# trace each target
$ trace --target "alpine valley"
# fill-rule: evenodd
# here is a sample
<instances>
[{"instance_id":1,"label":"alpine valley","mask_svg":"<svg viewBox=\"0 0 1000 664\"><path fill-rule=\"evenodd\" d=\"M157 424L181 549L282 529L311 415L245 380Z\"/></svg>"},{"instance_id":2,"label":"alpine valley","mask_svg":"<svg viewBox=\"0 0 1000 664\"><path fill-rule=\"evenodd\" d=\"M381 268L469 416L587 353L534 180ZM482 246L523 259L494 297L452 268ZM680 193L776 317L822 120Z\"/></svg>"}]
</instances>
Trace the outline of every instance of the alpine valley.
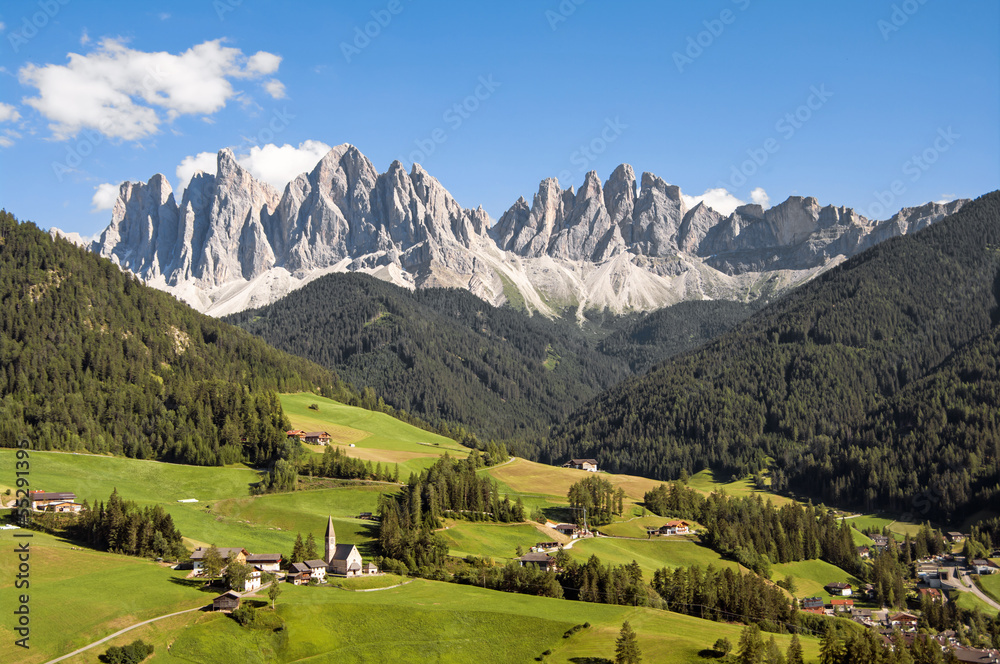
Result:
<instances>
[{"instance_id":1,"label":"alpine valley","mask_svg":"<svg viewBox=\"0 0 1000 664\"><path fill-rule=\"evenodd\" d=\"M542 181L530 204L522 196L494 223L483 208L464 209L438 181L415 163L409 173L395 160L383 174L353 145L335 146L311 171L297 176L281 192L252 176L227 149L218 152L216 174L197 172L178 201L166 177L157 173L146 183L122 183L110 224L89 249L206 313L219 316L269 304L322 275L335 272L363 272L407 288L451 287L465 289L496 307L506 303L550 317L570 315L582 320L589 311L650 311L688 300L752 301L763 295L776 295L806 281L879 242L923 228L963 207L965 199L904 209L886 221L869 220L848 207L821 206L815 198L795 196L765 211L760 205L742 205L726 217L650 172L637 177L629 164L618 165L605 183L591 170L579 190L563 189L554 177Z\"/></svg>"}]
</instances>

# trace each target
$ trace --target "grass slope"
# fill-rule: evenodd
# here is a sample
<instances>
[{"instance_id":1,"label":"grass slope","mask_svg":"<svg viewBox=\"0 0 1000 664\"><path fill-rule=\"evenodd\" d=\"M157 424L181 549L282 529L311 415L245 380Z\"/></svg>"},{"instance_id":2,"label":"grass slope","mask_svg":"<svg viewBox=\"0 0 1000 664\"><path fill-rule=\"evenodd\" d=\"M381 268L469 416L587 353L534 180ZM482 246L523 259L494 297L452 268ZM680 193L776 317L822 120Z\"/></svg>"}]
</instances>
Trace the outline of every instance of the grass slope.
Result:
<instances>
[{"instance_id":1,"label":"grass slope","mask_svg":"<svg viewBox=\"0 0 1000 664\"><path fill-rule=\"evenodd\" d=\"M552 540L531 524L495 524L463 522L459 521L452 524L448 529L439 531L449 545L451 555L463 557L469 555L492 557L496 559L510 559L516 556L516 547L520 546L526 551L537 542Z\"/></svg>"},{"instance_id":2,"label":"grass slope","mask_svg":"<svg viewBox=\"0 0 1000 664\"><path fill-rule=\"evenodd\" d=\"M611 538L594 538L577 541L568 552L572 558L584 563L591 555L596 555L604 564L625 565L634 561L639 564L647 581L651 579L654 572L661 568L687 567L695 564L706 567L710 564L720 567L738 568L737 563L723 559L718 553L693 541L679 538L663 538L647 540L638 540Z\"/></svg>"},{"instance_id":3,"label":"grass slope","mask_svg":"<svg viewBox=\"0 0 1000 664\"><path fill-rule=\"evenodd\" d=\"M771 578L777 581L789 576L794 576L797 589L795 594L798 598L817 596L823 598L825 603L829 603L831 597L824 588L826 584L834 582L846 582L851 584L856 593L862 582L838 567L821 560L809 560L780 564L774 564L771 568ZM853 598L858 601L857 597Z\"/></svg>"}]
</instances>

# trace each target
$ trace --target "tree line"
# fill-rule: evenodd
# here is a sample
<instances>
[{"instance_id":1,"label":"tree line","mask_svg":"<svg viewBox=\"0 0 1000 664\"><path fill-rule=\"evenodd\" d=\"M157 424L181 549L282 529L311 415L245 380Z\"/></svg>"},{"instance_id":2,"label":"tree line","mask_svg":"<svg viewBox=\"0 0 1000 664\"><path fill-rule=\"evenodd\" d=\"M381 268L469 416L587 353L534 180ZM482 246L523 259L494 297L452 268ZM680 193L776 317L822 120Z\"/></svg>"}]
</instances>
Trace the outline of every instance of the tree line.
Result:
<instances>
[{"instance_id":1,"label":"tree line","mask_svg":"<svg viewBox=\"0 0 1000 664\"><path fill-rule=\"evenodd\" d=\"M175 526L171 516L159 505L141 507L120 497L115 488L106 502L97 502L91 509L84 500L84 508L68 528L72 535L93 547L127 555L181 559L187 557L187 550L183 544L181 532Z\"/></svg>"}]
</instances>

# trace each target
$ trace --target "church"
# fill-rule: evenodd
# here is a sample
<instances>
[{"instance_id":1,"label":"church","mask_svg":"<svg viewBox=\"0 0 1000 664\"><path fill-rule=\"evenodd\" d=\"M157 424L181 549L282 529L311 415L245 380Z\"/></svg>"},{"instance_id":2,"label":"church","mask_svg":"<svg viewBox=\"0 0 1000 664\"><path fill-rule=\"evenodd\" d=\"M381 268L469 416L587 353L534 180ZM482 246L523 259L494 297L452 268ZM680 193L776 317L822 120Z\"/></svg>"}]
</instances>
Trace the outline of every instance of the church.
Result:
<instances>
[{"instance_id":1,"label":"church","mask_svg":"<svg viewBox=\"0 0 1000 664\"><path fill-rule=\"evenodd\" d=\"M337 544L335 531L331 515L329 516L325 539L324 560L326 564L328 574L349 577L377 574L378 570L374 564L370 563L363 565L362 558L356 546L352 544Z\"/></svg>"}]
</instances>

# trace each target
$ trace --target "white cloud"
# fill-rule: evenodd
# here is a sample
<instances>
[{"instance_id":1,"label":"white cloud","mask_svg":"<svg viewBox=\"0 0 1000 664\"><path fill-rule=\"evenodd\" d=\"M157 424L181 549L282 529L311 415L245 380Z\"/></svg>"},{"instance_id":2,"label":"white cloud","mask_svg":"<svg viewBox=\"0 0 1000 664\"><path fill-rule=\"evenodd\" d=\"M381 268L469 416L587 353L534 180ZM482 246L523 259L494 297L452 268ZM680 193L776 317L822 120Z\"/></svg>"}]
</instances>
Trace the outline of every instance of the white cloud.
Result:
<instances>
[{"instance_id":1,"label":"white cloud","mask_svg":"<svg viewBox=\"0 0 1000 664\"><path fill-rule=\"evenodd\" d=\"M90 42L90 38L87 29L85 28L82 33L79 43L82 45L85 45Z\"/></svg>"},{"instance_id":2,"label":"white cloud","mask_svg":"<svg viewBox=\"0 0 1000 664\"><path fill-rule=\"evenodd\" d=\"M6 135L0 135L0 147L6 148L14 145L14 140L10 137Z\"/></svg>"},{"instance_id":3,"label":"white cloud","mask_svg":"<svg viewBox=\"0 0 1000 664\"><path fill-rule=\"evenodd\" d=\"M26 65L19 70L19 82L38 88L38 96L23 99L50 120L49 126L56 139L68 139L84 128L95 128L111 138L135 140L157 133L163 120L172 121L182 115L209 115L221 110L236 93L230 78L255 78L272 73L278 68L281 57L261 51L247 58L240 49L221 46L221 40L207 41L177 55L165 52L143 52L128 48L121 40L104 39L87 55L68 53L68 64Z\"/></svg>"},{"instance_id":4,"label":"white cloud","mask_svg":"<svg viewBox=\"0 0 1000 664\"><path fill-rule=\"evenodd\" d=\"M762 187L758 187L751 191L751 198L752 202L759 205L766 210L770 207L770 197Z\"/></svg>"},{"instance_id":5,"label":"white cloud","mask_svg":"<svg viewBox=\"0 0 1000 664\"><path fill-rule=\"evenodd\" d=\"M92 212L112 209L119 194L119 186L109 183L104 183L95 187L95 192L92 198Z\"/></svg>"},{"instance_id":6,"label":"white cloud","mask_svg":"<svg viewBox=\"0 0 1000 664\"><path fill-rule=\"evenodd\" d=\"M215 174L217 169L217 157L216 153L208 152L201 152L196 155L185 157L177 167L175 172L178 180L176 198L179 200L183 190L186 189L191 179L196 172L203 171L208 173Z\"/></svg>"},{"instance_id":7,"label":"white cloud","mask_svg":"<svg viewBox=\"0 0 1000 664\"><path fill-rule=\"evenodd\" d=\"M171 18L171 14L169 13L163 12L158 15L159 20L164 21L165 21Z\"/></svg>"},{"instance_id":8,"label":"white cloud","mask_svg":"<svg viewBox=\"0 0 1000 664\"><path fill-rule=\"evenodd\" d=\"M945 204L955 200L956 196L952 194L942 194L940 199L934 202L940 204Z\"/></svg>"},{"instance_id":9,"label":"white cloud","mask_svg":"<svg viewBox=\"0 0 1000 664\"><path fill-rule=\"evenodd\" d=\"M280 146L272 144L252 147L248 153L236 156L238 162L255 177L281 190L286 184L299 175L312 170L321 159L331 150L330 146L320 141L308 140L300 143L298 147L287 144ZM217 170L217 154L210 152L204 152L191 156L185 157L176 169L178 184L177 198L179 198L195 173L199 171L215 174Z\"/></svg>"},{"instance_id":10,"label":"white cloud","mask_svg":"<svg viewBox=\"0 0 1000 664\"><path fill-rule=\"evenodd\" d=\"M736 197L724 188L710 188L699 196L690 196L683 194L681 195L689 209L694 207L700 202L704 202L707 206L724 215L729 215L738 207L745 204L745 202Z\"/></svg>"},{"instance_id":11,"label":"white cloud","mask_svg":"<svg viewBox=\"0 0 1000 664\"><path fill-rule=\"evenodd\" d=\"M286 97L284 84L276 79L271 79L264 84L265 91L274 99L281 99Z\"/></svg>"},{"instance_id":12,"label":"white cloud","mask_svg":"<svg viewBox=\"0 0 1000 664\"><path fill-rule=\"evenodd\" d=\"M4 22L0 22L0 32L2 32L5 30L5 26L6 27Z\"/></svg>"},{"instance_id":13,"label":"white cloud","mask_svg":"<svg viewBox=\"0 0 1000 664\"><path fill-rule=\"evenodd\" d=\"M278 70L282 57L274 54L262 51L259 51L250 57L245 70L253 75L268 75L273 73Z\"/></svg>"},{"instance_id":14,"label":"white cloud","mask_svg":"<svg viewBox=\"0 0 1000 664\"><path fill-rule=\"evenodd\" d=\"M0 102L0 122L15 122L21 118L20 114L14 106Z\"/></svg>"}]
</instances>

